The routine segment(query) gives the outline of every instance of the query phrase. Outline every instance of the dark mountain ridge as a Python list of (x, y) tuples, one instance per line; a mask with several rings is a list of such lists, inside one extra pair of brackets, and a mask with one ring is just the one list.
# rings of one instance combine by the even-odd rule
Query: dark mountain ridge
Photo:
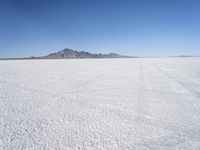
[(48, 59), (65, 59), (86, 58), (131, 58), (131, 56), (127, 56), (121, 55), (115, 53), (105, 54), (100, 54), (102, 53), (96, 54), (95, 52), (95, 54), (84, 51), (79, 51), (66, 48), (62, 50), (55, 53), (52, 53), (46, 56), (41, 57), (39, 58)]
[(99, 54), (95, 53), (91, 53), (84, 51), (79, 51), (67, 48), (66, 48), (62, 50), (54, 53), (49, 54), (45, 56), (39, 56), (37, 57), (33, 56), (29, 57), (13, 58), (0, 58), (0, 60), (14, 60), (31, 59), (76, 59), (93, 58), (137, 58), (133, 56), (118, 55), (120, 54), (113, 53), (105, 54), (97, 53)]

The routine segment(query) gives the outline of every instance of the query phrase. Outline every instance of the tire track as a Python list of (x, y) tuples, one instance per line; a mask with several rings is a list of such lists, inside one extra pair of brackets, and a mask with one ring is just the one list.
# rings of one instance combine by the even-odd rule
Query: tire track
[(91, 84), (91, 83), (96, 81), (110, 74), (111, 73), (116, 72), (114, 71), (118, 70), (124, 66), (126, 66), (127, 63), (125, 63), (121, 65), (117, 67), (116, 67), (113, 69), (106, 72), (102, 73), (98, 75), (93, 78), (81, 83), (82, 84), (78, 84), (73, 87), (72, 86), (72, 90), (76, 90), (75, 89), (84, 87), (86, 84)]
[[(78, 88), (84, 87), (87, 84), (89, 84), (110, 74), (114, 72), (127, 64), (128, 63), (125, 63), (121, 65), (114, 68), (113, 69), (106, 72), (100, 74), (94, 77), (94, 78), (77, 85), (72, 88), (64, 93), (65, 94), (53, 91), (49, 91), (44, 89), (40, 89), (32, 87), (30, 87), (22, 85), (12, 82), (5, 80), (3, 80), (4, 83), (9, 84), (13, 87), (13, 86), (17, 88), (18, 89), (22, 89), (22, 91), (26, 92), (35, 93), (39, 95), (42, 93), (51, 97), (55, 100), (53, 100), (49, 101), (49, 100), (42, 103), (41, 104), (40, 106), (36, 108), (31, 105), (28, 110), (24, 111), (23, 112), (23, 113), (30, 114), (34, 111), (40, 109), (44, 109), (50, 105), (57, 102), (59, 100), (57, 99), (62, 100), (66, 99), (66, 95), (71, 94), (73, 95), (80, 92), (81, 91), (77, 91)], [(37, 99), (34, 104), (39, 102)], [(76, 91), (74, 91), (75, 89)]]
[(150, 62), (148, 64), (152, 66), (158, 70), (167, 77), (180, 85), (189, 92), (193, 94), (195, 97), (199, 99), (200, 97), (200, 91), (194, 90), (196, 89), (192, 86), (190, 85), (192, 84), (187, 84), (187, 80), (186, 80), (179, 76), (176, 76), (176, 77), (166, 71), (165, 71), (160, 67), (159, 67), (156, 65)]

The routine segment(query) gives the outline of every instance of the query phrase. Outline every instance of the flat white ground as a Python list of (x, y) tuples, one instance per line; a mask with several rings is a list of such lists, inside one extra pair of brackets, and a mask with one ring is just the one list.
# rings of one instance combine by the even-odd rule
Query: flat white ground
[(27, 149), (108, 149), (170, 149), (200, 149), (200, 58), (138, 58), (134, 59), (98, 59), (64, 60), (20, 60), (0, 61), (0, 149), (6, 150)]

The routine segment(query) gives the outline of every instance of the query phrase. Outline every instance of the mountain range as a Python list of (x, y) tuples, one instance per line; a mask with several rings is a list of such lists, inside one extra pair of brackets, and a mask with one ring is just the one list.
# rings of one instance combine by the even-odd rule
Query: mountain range
[(48, 55), (41, 57), (38, 58), (45, 59), (67, 59), (84, 58), (130, 58), (130, 56), (126, 56), (117, 54), (115, 53), (104, 54), (98, 53), (100, 54), (85, 52), (87, 51), (79, 51), (66, 48), (62, 50), (55, 53), (52, 53)]
[(134, 58), (133, 56), (129, 56), (121, 55), (114, 53), (105, 54), (97, 53), (99, 54), (95, 53), (91, 53), (84, 51), (79, 51), (67, 48), (64, 49), (60, 51), (43, 56), (34, 56), (28, 57), (12, 58), (0, 58), (0, 60), (9, 60), (26, 59), (76, 59), (93, 58)]

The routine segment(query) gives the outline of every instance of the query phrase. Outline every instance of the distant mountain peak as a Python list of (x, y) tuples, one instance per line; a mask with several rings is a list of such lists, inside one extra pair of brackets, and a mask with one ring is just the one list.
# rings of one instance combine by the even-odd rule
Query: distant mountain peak
[(126, 56), (117, 54), (115, 53), (104, 54), (98, 53), (100, 54), (85, 52), (87, 51), (79, 51), (67, 48), (64, 49), (55, 53), (52, 53), (46, 56), (45, 56), (41, 58), (52, 59), (63, 59), (78, 58), (130, 58), (130, 56)]
[(67, 48), (64, 49), (54, 53), (49, 54), (45, 56), (37, 57), (33, 56), (29, 57), (13, 58), (0, 58), (0, 60), (13, 60), (30, 59), (76, 59), (93, 58), (136, 58), (132, 56), (130, 56), (120, 55), (116, 53), (103, 54), (101, 53), (91, 53), (84, 51), (80, 51)]

